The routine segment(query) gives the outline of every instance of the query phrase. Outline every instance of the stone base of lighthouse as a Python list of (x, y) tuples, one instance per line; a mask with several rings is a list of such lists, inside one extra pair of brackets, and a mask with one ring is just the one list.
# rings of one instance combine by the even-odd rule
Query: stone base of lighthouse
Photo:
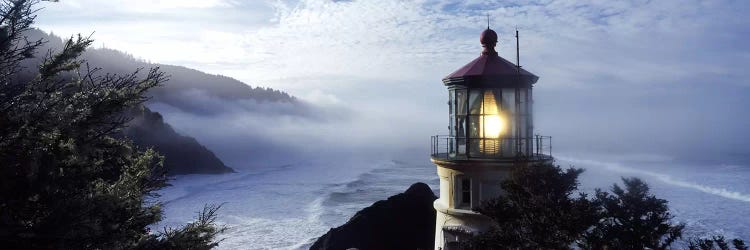
[(440, 180), (440, 197), (433, 204), (436, 211), (435, 250), (448, 250), (457, 249), (461, 242), (479, 233), (487, 230), (494, 225), (491, 219), (475, 212), (471, 209), (479, 207), (483, 201), (495, 198), (502, 193), (501, 183), (510, 176), (511, 172), (514, 167), (530, 164), (534, 161), (471, 160), (461, 161), (433, 159), (431, 161), (437, 165), (437, 170)]

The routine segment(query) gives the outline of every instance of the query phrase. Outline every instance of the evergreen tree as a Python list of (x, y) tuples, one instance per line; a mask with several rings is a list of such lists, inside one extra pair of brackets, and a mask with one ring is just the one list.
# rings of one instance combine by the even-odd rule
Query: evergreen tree
[(624, 189), (615, 183), (611, 189), (612, 194), (597, 189), (594, 201), (598, 206), (597, 216), (600, 220), (584, 237), (579, 246), (589, 249), (601, 249), (605, 248), (624, 249), (665, 249), (682, 236), (683, 224), (672, 225), (669, 221), (674, 217), (668, 212), (667, 200), (659, 199), (649, 193), (649, 186), (638, 178), (623, 178)]
[(154, 192), (168, 184), (162, 166), (163, 158), (153, 150), (140, 151), (128, 140), (117, 135), (129, 119), (123, 112), (129, 109), (137, 108), (145, 101), (144, 92), (168, 80), (157, 68), (124, 75), (100, 74), (77, 58), (93, 41), (80, 36), (67, 40), (62, 50), (56, 53), (49, 53), (39, 67), (39, 75), (27, 82), (19, 82), (13, 77), (19, 70), (19, 62), (32, 56), (43, 41), (28, 41), (23, 34), (31, 27), (36, 13), (34, 0), (2, 0), (0, 5), (0, 246), (6, 249), (206, 249), (216, 246), (214, 238), (224, 230), (214, 224), (217, 206), (207, 206), (197, 221), (179, 229), (166, 229), (162, 232), (150, 232), (148, 226), (160, 221), (162, 212)]
[[(688, 250), (730, 250), (730, 242), (728, 242), (724, 236), (718, 235), (710, 238), (705, 238), (701, 239), (699, 238), (695, 239), (691, 239), (688, 243)], [(738, 250), (748, 250), (748, 246), (740, 239), (733, 239), (731, 242), (731, 246)]]
[(496, 226), (487, 231), (476, 236), (463, 246), (467, 249), (570, 249), (574, 246), (584, 249), (665, 249), (681, 236), (684, 225), (669, 223), (672, 218), (668, 211), (667, 202), (650, 194), (648, 186), (638, 178), (624, 178), (625, 189), (616, 184), (611, 188), (612, 194), (597, 189), (595, 198), (589, 199), (585, 193), (576, 194), (578, 187), (578, 177), (584, 170), (572, 168), (563, 171), (559, 166), (546, 163), (513, 169), (512, 176), (501, 185), (505, 193), (497, 198), (484, 203), (476, 211), (488, 217), (496, 222)]
[(505, 194), (486, 202), (475, 211), (487, 216), (497, 223), (496, 227), (476, 237), (465, 246), (470, 249), (566, 249), (590, 227), (596, 222), (595, 212), (593, 204), (586, 198), (585, 194), (578, 194), (574, 199), (573, 196), (579, 184), (577, 178), (584, 170), (571, 168), (564, 171), (558, 166), (550, 164), (543, 164), (532, 166), (515, 168), (510, 179), (502, 183)]

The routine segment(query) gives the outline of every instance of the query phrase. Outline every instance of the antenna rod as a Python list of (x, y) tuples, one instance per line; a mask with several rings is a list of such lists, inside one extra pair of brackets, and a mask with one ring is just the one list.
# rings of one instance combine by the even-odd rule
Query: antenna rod
[(487, 14), (487, 29), (491, 28), (490, 27), (490, 16), (491, 15)]
[(519, 33), (517, 29), (516, 30), (516, 43), (517, 61), (517, 68), (520, 74), (520, 69), (521, 67), (520, 62), (520, 58), (519, 41)]

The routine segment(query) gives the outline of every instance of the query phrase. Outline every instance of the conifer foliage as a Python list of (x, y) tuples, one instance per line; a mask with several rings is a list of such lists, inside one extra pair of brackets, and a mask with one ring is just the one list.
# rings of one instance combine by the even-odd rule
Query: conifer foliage
[(163, 158), (153, 150), (140, 151), (128, 140), (117, 135), (128, 120), (124, 111), (139, 107), (146, 100), (143, 93), (168, 79), (157, 69), (122, 75), (99, 74), (78, 58), (93, 41), (88, 38), (79, 36), (68, 40), (61, 51), (47, 53), (39, 69), (39, 74), (29, 82), (19, 82), (13, 75), (20, 71), (19, 62), (35, 55), (35, 50), (45, 41), (28, 41), (23, 35), (31, 26), (36, 16), (35, 0), (0, 0), (0, 245), (6, 249), (208, 249), (218, 245), (214, 238), (224, 229), (215, 225), (217, 206), (207, 206), (196, 221), (180, 229), (165, 229), (163, 233), (151, 232), (147, 227), (161, 220), (162, 212), (154, 192), (168, 184), (162, 166)]
[(516, 168), (512, 174), (512, 178), (502, 184), (502, 188), (506, 190), (506, 194), (484, 203), (477, 211), (489, 217), (497, 223), (496, 227), (485, 233), (478, 236), (467, 248), (474, 249), (564, 249), (577, 239), (581, 234), (595, 222), (596, 218), (591, 216), (595, 212), (593, 204), (582, 193), (572, 198), (578, 186), (577, 178), (584, 170), (571, 168), (564, 171), (560, 168), (548, 165), (538, 166)]
[(576, 246), (581, 249), (665, 249), (682, 236), (683, 224), (672, 224), (666, 200), (659, 199), (649, 193), (648, 185), (636, 178), (624, 178), (624, 188), (616, 184), (611, 189), (612, 193), (596, 190), (595, 196), (589, 199), (585, 193), (577, 193), (579, 176), (584, 170), (572, 168), (565, 170), (550, 163), (515, 168), (510, 178), (502, 184), (505, 193), (497, 198), (486, 202), (476, 211), (490, 218), (497, 223), (494, 228), (473, 238), (465, 244), (465, 249), (570, 249)]
[(589, 249), (613, 248), (618, 249), (628, 248), (637, 249), (665, 249), (681, 237), (684, 224), (673, 225), (670, 221), (673, 217), (669, 212), (666, 200), (656, 198), (654, 195), (650, 194), (648, 185), (638, 178), (623, 178), (624, 188), (614, 183), (611, 189), (612, 194), (596, 189), (595, 202), (598, 208), (595, 216), (600, 220), (585, 235), (579, 246)]
[(688, 250), (729, 250), (733, 249), (740, 250), (748, 250), (749, 248), (742, 239), (734, 239), (730, 241), (723, 236), (719, 235), (715, 235), (710, 238), (695, 239), (691, 239), (688, 243)]

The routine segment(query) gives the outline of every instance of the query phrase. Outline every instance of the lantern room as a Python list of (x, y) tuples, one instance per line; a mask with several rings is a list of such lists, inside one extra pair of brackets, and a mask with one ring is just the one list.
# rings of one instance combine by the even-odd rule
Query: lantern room
[(432, 141), (432, 157), (448, 160), (475, 159), (505, 159), (530, 158), (549, 155), (551, 138), (535, 135), (533, 131), (532, 86), (538, 80), (537, 76), (499, 56), (495, 49), (498, 39), (497, 33), (488, 28), (479, 36), (483, 51), (479, 57), (444, 78), (443, 82), (449, 91), (448, 104), (449, 116), (447, 136), (433, 136)]
[[(463, 241), (492, 228), (495, 224), (491, 219), (473, 210), (484, 202), (498, 197), (503, 191), (502, 182), (508, 178), (515, 167), (530, 166), (539, 162), (551, 162), (551, 137), (536, 135), (534, 131), (532, 87), (537, 81), (539, 77), (519, 67), (519, 58), (517, 54), (515, 64), (499, 56), (495, 50), (498, 40), (497, 33), (488, 28), (481, 33), (480, 41), (484, 49), (479, 57), (449, 75), (442, 80), (448, 91), (448, 135), (432, 136), (431, 161), (436, 164), (440, 183), (440, 197), (432, 204), (436, 211), (435, 250), (459, 249)], [(516, 51), (518, 54), (518, 39), (516, 39)]]

